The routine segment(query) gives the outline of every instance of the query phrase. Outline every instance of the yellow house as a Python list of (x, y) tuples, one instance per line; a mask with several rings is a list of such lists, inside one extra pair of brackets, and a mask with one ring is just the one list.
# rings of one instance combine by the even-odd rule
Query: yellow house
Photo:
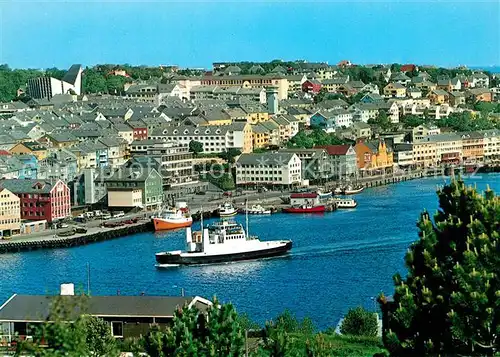
[(19, 143), (14, 146), (10, 149), (10, 153), (16, 155), (14, 154), (19, 154), (34, 155), (38, 161), (45, 159), (47, 156), (47, 148), (44, 146), (36, 142), (22, 142), (24, 143)]
[(253, 149), (265, 148), (265, 147), (269, 146), (270, 142), (270, 130), (265, 127), (261, 125), (257, 124), (252, 126), (253, 140)]
[(387, 97), (403, 98), (406, 97), (406, 87), (399, 83), (390, 83), (384, 87), (384, 95)]
[(0, 188), (0, 238), (9, 237), (12, 235), (19, 234), (21, 225), (20, 198), (16, 195), (10, 191), (4, 188)]
[(253, 150), (254, 144), (254, 140), (252, 127), (251, 125), (247, 123), (244, 127), (243, 132), (243, 144), (242, 153), (251, 153)]

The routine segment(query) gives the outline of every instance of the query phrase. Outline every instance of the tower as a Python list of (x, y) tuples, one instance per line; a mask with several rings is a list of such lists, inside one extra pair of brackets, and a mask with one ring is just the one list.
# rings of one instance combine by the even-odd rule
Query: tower
[(278, 112), (278, 88), (276, 87), (267, 87), (266, 89), (267, 105), (268, 113), (271, 114), (277, 114)]

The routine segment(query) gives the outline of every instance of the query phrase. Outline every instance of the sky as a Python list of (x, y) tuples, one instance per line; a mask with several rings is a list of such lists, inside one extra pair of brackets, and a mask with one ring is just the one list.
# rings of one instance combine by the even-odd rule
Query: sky
[(88, 66), (101, 63), (127, 63), (135, 65), (161, 65), (174, 64), (184, 67), (210, 67), (212, 62), (249, 60), (258, 61), (304, 59), (308, 61), (325, 61), (332, 64), (344, 59), (359, 64), (384, 63), (411, 63), (450, 66), (462, 65), (475, 66), (500, 65), (500, 1), (454, 1), (442, 0), (413, 2), (392, 0), (340, 1), (283, 1), (253, 2), (249, 0), (216, 2), (202, 1), (86, 1), (26, 1), (0, 0), (0, 63), (6, 63), (15, 68), (65, 68), (76, 62)]

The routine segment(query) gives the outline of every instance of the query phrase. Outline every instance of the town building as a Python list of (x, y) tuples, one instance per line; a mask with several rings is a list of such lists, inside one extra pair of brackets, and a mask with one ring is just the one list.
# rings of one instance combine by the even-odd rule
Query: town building
[(381, 140), (368, 142), (358, 141), (354, 147), (355, 152), (356, 152), (358, 169), (360, 170), (361, 175), (368, 175), (388, 173), (392, 172), (393, 162), (393, 153), (383, 140)]
[(484, 158), (484, 135), (479, 132), (468, 132), (461, 135), (463, 148), (462, 152), (462, 156), (463, 162), (468, 163), (478, 163), (483, 162)]
[(53, 183), (43, 180), (23, 179), (25, 180), (12, 179), (10, 180), (1, 180), (0, 185), (18, 196), (20, 199), (21, 219), (26, 220), (45, 220), (50, 223), (71, 216), (70, 206), (70, 189), (63, 181), (58, 180)]
[(20, 198), (16, 195), (4, 187), (0, 186), (0, 239), (12, 236), (20, 233), (21, 223)]
[(124, 209), (129, 210), (135, 208), (139, 208), (147, 210), (152, 210), (159, 209), (163, 202), (163, 194), (162, 177), (155, 168), (139, 167), (123, 167), (116, 169), (110, 177), (104, 177), (103, 180), (107, 190), (108, 206), (111, 209)]
[(483, 135), (484, 161), (485, 163), (492, 164), (496, 164), (500, 163), (500, 130), (495, 129), (493, 130), (487, 130), (479, 132)]
[(410, 168), (414, 166), (413, 143), (396, 143), (393, 145), (394, 157), (394, 163), (400, 168)]
[(357, 156), (353, 146), (349, 145), (327, 145), (325, 146), (317, 146), (317, 148), (325, 149), (329, 157), (331, 177), (335, 179), (343, 180), (351, 178), (356, 177), (358, 172), (357, 161)]
[(63, 77), (61, 80), (47, 76), (28, 79), (27, 86), (27, 91), (31, 98), (36, 99), (40, 99), (42, 98), (49, 99), (58, 94), (68, 94), (81, 95), (81, 85), (82, 69), (81, 65), (75, 65), (77, 64), (71, 66), (67, 73)]
[(398, 98), (402, 98), (406, 97), (406, 87), (400, 83), (390, 83), (385, 86), (383, 90), (384, 94), (385, 97)]
[(422, 139), (422, 141), (429, 142), (434, 142), (436, 145), (436, 153), (435, 151), (436, 159), (438, 164), (458, 164), (462, 161), (463, 145), (462, 139), (459, 134), (451, 133), (447, 133), (443, 134), (440, 134), (428, 136)]
[(47, 148), (37, 142), (31, 141), (24, 142), (18, 143), (10, 149), (10, 152), (15, 155), (20, 154), (30, 154), (35, 156), (39, 160), (43, 160), (47, 155)]
[(237, 122), (230, 125), (216, 126), (197, 127), (185, 125), (163, 127), (154, 129), (149, 136), (150, 139), (154, 139), (166, 141), (176, 141), (180, 146), (189, 147), (190, 141), (197, 141), (203, 144), (203, 153), (214, 153), (223, 152), (233, 148), (241, 150), (244, 154), (253, 151), (253, 144), (252, 129), (250, 124)]
[(324, 182), (332, 177), (332, 169), (330, 163), (330, 158), (325, 149), (319, 148), (308, 149), (296, 148), (298, 149), (290, 148), (288, 149), (280, 149), (278, 153), (292, 153), (298, 156), (302, 165), (301, 172), (303, 180), (309, 180), (309, 182), (318, 183)]
[(426, 124), (422, 124), (412, 129), (412, 139), (415, 143), (415, 141), (419, 141), (428, 136), (440, 134), (440, 128), (434, 125)]
[(242, 154), (238, 159), (236, 163), (236, 184), (239, 186), (270, 186), (288, 188), (301, 184), (302, 172), (302, 164), (298, 156), (294, 153), (276, 152), (269, 152), (258, 154), (254, 153), (250, 154)]

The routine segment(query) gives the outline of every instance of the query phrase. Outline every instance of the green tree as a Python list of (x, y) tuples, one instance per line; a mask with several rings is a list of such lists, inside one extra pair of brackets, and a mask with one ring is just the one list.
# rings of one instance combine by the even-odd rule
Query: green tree
[(124, 90), (124, 84), (129, 80), (125, 77), (121, 76), (110, 76), (106, 78), (106, 84), (107, 92), (111, 94), (122, 94)]
[(231, 148), (228, 150), (220, 153), (219, 156), (220, 157), (225, 160), (230, 164), (232, 164), (235, 162), (235, 158), (240, 155), (241, 155), (241, 150), (235, 148)]
[(392, 126), (392, 124), (389, 117), (388, 117), (386, 112), (382, 110), (380, 110), (378, 115), (376, 118), (368, 120), (368, 124), (373, 124), (378, 126), (383, 130), (389, 130)]
[(108, 89), (105, 77), (100, 73), (93, 69), (87, 68), (84, 72), (82, 78), (82, 85), (84, 93), (106, 93)]
[(326, 87), (322, 87), (318, 93), (315, 96), (313, 100), (314, 100), (314, 103), (318, 103), (322, 102), (325, 98), (325, 97), (328, 93), (328, 91)]
[(394, 277), (395, 290), (394, 302), (389, 302), (382, 294), (379, 299), (382, 308), (389, 312), (386, 316), (387, 332), (384, 343), (393, 355), (415, 356), (434, 355), (495, 355), (500, 345), (500, 251), (500, 199), (489, 188), (482, 194), (478, 193), (475, 188), (468, 187), (460, 180), (455, 180), (438, 191), (439, 203), (440, 208), (432, 220), (427, 212), (423, 211), (418, 225), (420, 238), (410, 248), (406, 256), (407, 278), (402, 278), (398, 273)]
[(377, 336), (378, 331), (378, 327), (377, 320), (375, 313), (368, 311), (362, 307), (359, 306), (349, 310), (345, 317), (341, 325), (340, 329), (341, 333), (345, 335), (366, 336)]
[(115, 337), (112, 337), (109, 323), (98, 317), (87, 315), (89, 316), (84, 316), (84, 322), (86, 333), (86, 342), (91, 356), (107, 356), (118, 355)]
[(193, 140), (189, 142), (189, 151), (193, 153), (195, 156), (203, 152), (203, 145), (202, 143), (198, 141)]
[(265, 327), (263, 340), (264, 344), (263, 349), (268, 353), (269, 357), (286, 357), (291, 349), (290, 339), (288, 335), (283, 326), (276, 325), (272, 322), (268, 322)]
[(208, 337), (205, 345), (205, 349), (211, 357), (235, 357), (243, 355), (244, 345), (244, 340), (243, 329), (241, 328), (237, 314), (232, 304), (219, 305), (218, 301), (214, 299), (213, 304), (208, 311), (208, 321), (206, 326)]
[(400, 121), (405, 127), (410, 128), (414, 128), (424, 123), (425, 121), (423, 118), (415, 115), (407, 114), (408, 115), (403, 115), (400, 120)]

